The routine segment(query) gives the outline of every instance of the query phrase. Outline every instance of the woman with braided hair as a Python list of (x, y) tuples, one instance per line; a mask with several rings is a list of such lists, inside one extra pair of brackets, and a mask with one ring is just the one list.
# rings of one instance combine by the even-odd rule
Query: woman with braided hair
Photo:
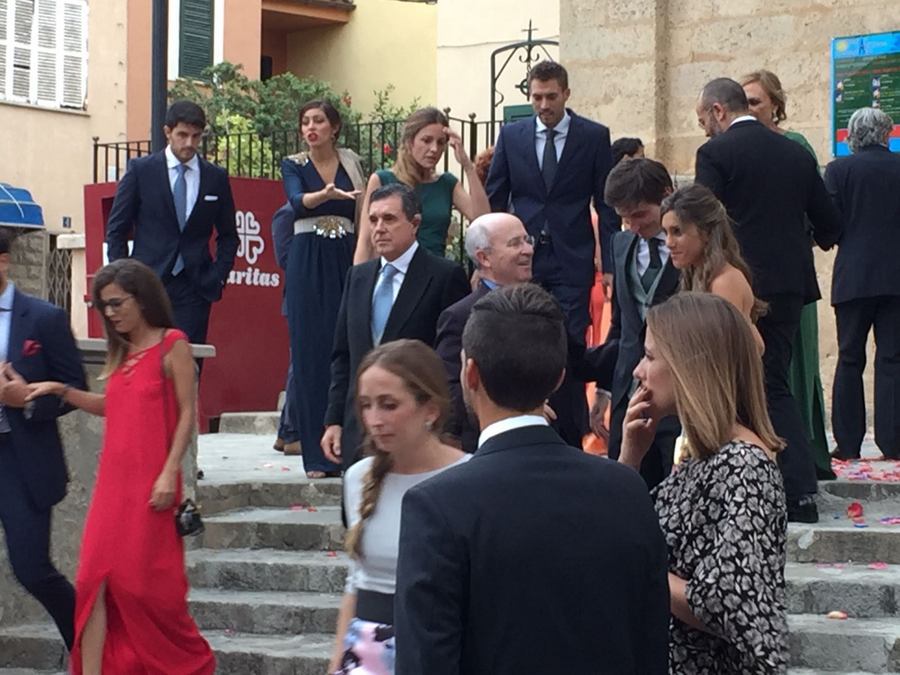
[(347, 549), (353, 559), (338, 619), (335, 648), (328, 671), (337, 675), (392, 675), (394, 671), (393, 609), (402, 498), (408, 489), (448, 468), (466, 461), (471, 456), (442, 442), (440, 435), (449, 410), (449, 392), (443, 363), (431, 348), (416, 340), (398, 340), (381, 345), (370, 352), (361, 363), (357, 377), (357, 406), (366, 434), (363, 446), (368, 456), (348, 469), (344, 478), (345, 501), (348, 517)]

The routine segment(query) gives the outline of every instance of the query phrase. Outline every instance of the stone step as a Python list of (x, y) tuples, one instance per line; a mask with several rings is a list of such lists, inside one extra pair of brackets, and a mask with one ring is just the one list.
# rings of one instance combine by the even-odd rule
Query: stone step
[(224, 550), (198, 549), (187, 553), (187, 571), (192, 588), (216, 588), (236, 590), (290, 591), (328, 593), (343, 593), (350, 557), (342, 551), (332, 554), (321, 551), (287, 551), (267, 549), (228, 549)]
[(853, 562), (882, 562), (894, 564), (900, 563), (900, 526), (881, 525), (876, 519), (869, 518), (866, 528), (856, 528), (852, 521), (845, 518), (841, 520), (823, 519), (820, 523), (812, 525), (790, 524), (788, 529), (787, 560), (793, 562), (842, 563)]
[(791, 668), (787, 670), (788, 675), (875, 675), (871, 673), (860, 671), (854, 671), (850, 672), (846, 671), (824, 671), (820, 669)]
[(257, 635), (207, 630), (204, 634), (214, 650), (217, 658), (217, 675), (321, 675), (326, 672), (334, 644), (333, 634), (313, 634), (285, 636), (277, 635)]
[(885, 569), (871, 569), (865, 565), (852, 565), (837, 567), (825, 567), (814, 564), (788, 563), (786, 570), (788, 612), (794, 614), (814, 614), (823, 615), (835, 610), (840, 610), (855, 618), (900, 617), (900, 566), (890, 565)]
[(278, 430), (280, 413), (273, 411), (262, 411), (258, 412), (232, 412), (222, 413), (219, 420), (219, 433), (253, 434), (258, 435), (270, 435), (274, 444)]
[[(320, 675), (326, 670), (334, 642), (333, 634), (273, 635), (241, 634), (228, 630), (201, 631), (214, 650), (218, 662), (216, 675)], [(64, 646), (53, 626), (43, 624), (0, 629), (0, 675), (50, 675), (61, 670), (65, 652)]]
[(789, 615), (788, 620), (790, 632), (790, 665), (813, 670), (818, 673), (835, 670), (842, 671), (860, 671), (878, 673), (900, 671), (900, 618), (832, 620), (820, 615)]
[(819, 482), (820, 495), (827, 495), (849, 500), (864, 502), (872, 502), (890, 500), (897, 501), (900, 508), (900, 483), (868, 480), (862, 481), (837, 480)]
[(211, 515), (234, 509), (253, 507), (285, 507), (310, 505), (315, 507), (340, 505), (342, 496), (342, 487), (340, 478), (315, 480), (302, 479), (292, 476), (293, 480), (248, 482), (239, 482), (213, 483), (202, 481), (198, 483), (197, 498), (204, 514)]
[(65, 646), (56, 629), (52, 624), (34, 624), (28, 625), (0, 628), (0, 668), (29, 668), (53, 672), (64, 670), (67, 656)]
[(342, 596), (334, 593), (310, 593), (275, 591), (238, 591), (214, 589), (194, 589), (188, 594), (191, 613), (201, 630), (227, 630), (244, 633), (265, 634), (276, 634), (335, 633), (338, 611)]
[(304, 550), (342, 550), (344, 545), (344, 528), (340, 522), (340, 507), (319, 507), (312, 511), (305, 509), (252, 508), (230, 511), (205, 518), (205, 533), (199, 537), (199, 547), (221, 549), (247, 548), (251, 549)]

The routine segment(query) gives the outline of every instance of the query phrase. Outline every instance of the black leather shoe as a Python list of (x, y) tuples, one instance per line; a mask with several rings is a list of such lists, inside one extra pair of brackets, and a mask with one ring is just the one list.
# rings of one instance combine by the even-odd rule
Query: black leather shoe
[(797, 500), (788, 500), (787, 507), (788, 521), (811, 524), (819, 522), (819, 516), (817, 506), (813, 495), (807, 495)]

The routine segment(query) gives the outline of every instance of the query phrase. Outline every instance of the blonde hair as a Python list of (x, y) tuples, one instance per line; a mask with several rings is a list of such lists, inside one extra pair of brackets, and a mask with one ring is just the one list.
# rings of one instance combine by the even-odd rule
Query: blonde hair
[(443, 127), (447, 127), (449, 123), (447, 116), (441, 111), (434, 107), (427, 107), (416, 111), (409, 116), (404, 123), (396, 161), (392, 169), (395, 175), (399, 181), (413, 187), (424, 181), (428, 177), (423, 169), (413, 157), (411, 150), (415, 138), (422, 129), (433, 124), (439, 124)]
[(774, 107), (774, 116), (773, 121), (776, 126), (781, 122), (787, 119), (786, 110), (786, 96), (779, 78), (769, 70), (761, 69), (752, 72), (744, 76), (740, 82), (742, 86), (753, 83), (759, 83), (762, 88), (771, 100)]
[(647, 328), (652, 333), (658, 354), (671, 370), (678, 416), (683, 427), (690, 456), (696, 459), (704, 459), (712, 455), (733, 439), (735, 422), (745, 426), (760, 438), (767, 449), (779, 452), (785, 444), (775, 433), (767, 411), (762, 364), (749, 324), (731, 302), (709, 293), (683, 292), (650, 309), (647, 316)]
[[(698, 183), (677, 190), (664, 199), (661, 205), (660, 216), (672, 211), (683, 226), (691, 225), (705, 236), (703, 259), (699, 265), (683, 270), (681, 276), (681, 290), (687, 291), (710, 292), (712, 282), (722, 271), (725, 265), (729, 264), (740, 271), (752, 287), (752, 272), (741, 255), (739, 245), (734, 235), (730, 219), (723, 205), (708, 188)], [(755, 321), (767, 311), (767, 304), (755, 298), (750, 320)]]
[[(377, 366), (399, 377), (420, 406), (430, 402), (435, 403), (440, 414), (431, 428), (431, 434), (440, 435), (448, 417), (450, 406), (450, 396), (444, 364), (434, 351), (424, 343), (418, 340), (403, 339), (382, 344), (368, 353), (359, 366), (355, 388), (359, 392), (359, 380), (363, 373), (372, 367)], [(366, 521), (374, 514), (385, 478), (392, 468), (393, 464), (391, 455), (377, 448), (367, 430), (362, 444), (364, 453), (373, 456), (373, 462), (364, 480), (358, 522), (348, 532), (345, 545), (348, 552), (356, 559), (363, 558), (362, 541)], [(362, 420), (359, 400), (357, 396), (357, 413)]]

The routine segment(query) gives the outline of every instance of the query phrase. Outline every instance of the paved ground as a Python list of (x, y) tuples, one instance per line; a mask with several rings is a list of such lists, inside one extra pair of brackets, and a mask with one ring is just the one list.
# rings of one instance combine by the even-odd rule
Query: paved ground
[(217, 433), (200, 435), (198, 441), (198, 468), (204, 472), (203, 483), (211, 485), (237, 482), (258, 481), (291, 483), (306, 480), (301, 456), (285, 456), (273, 449), (274, 436), (243, 434)]

